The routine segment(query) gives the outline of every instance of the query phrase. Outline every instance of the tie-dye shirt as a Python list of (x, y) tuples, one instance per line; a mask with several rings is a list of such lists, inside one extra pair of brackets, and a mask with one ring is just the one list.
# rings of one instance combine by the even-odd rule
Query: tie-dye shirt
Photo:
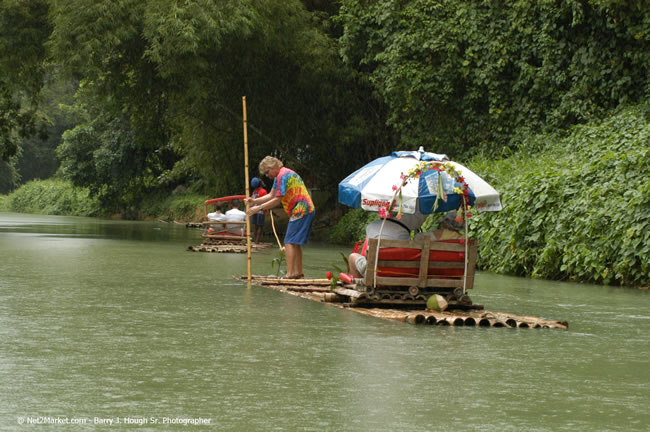
[(283, 208), (289, 216), (291, 221), (302, 218), (305, 214), (312, 213), (315, 209), (312, 200), (302, 179), (297, 173), (283, 166), (274, 180), (273, 187), (276, 192), (276, 197), (280, 197)]

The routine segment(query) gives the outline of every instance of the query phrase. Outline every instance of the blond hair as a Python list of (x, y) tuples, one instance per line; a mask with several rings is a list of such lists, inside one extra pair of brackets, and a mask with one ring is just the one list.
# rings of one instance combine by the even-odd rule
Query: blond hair
[(261, 173), (265, 173), (267, 169), (280, 168), (284, 167), (283, 166), (283, 162), (278, 159), (274, 157), (270, 156), (266, 156), (259, 164), (259, 172)]

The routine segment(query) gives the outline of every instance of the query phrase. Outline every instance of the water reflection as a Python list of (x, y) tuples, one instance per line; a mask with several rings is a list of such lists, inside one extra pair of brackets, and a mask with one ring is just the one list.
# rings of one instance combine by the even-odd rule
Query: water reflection
[[(186, 252), (187, 245), (200, 243), (198, 232), (175, 225), (0, 214), (0, 377), (5, 388), (0, 398), (0, 429), (19, 430), (19, 415), (111, 417), (210, 417), (217, 430), (305, 430), (388, 431), (473, 430), (504, 431), (646, 430), (649, 422), (646, 406), (650, 396), (647, 354), (649, 321), (647, 292), (478, 274), (472, 298), (490, 309), (570, 321), (569, 331), (464, 327), (415, 326), (372, 318), (236, 281), (230, 275), (246, 273), (246, 255)], [(336, 263), (340, 265), (342, 248), (311, 244), (305, 248), (305, 270), (309, 276), (321, 276)], [(274, 274), (271, 262), (278, 252), (271, 250), (254, 254), (253, 271), (258, 274)], [(143, 430), (161, 429), (150, 423)]]

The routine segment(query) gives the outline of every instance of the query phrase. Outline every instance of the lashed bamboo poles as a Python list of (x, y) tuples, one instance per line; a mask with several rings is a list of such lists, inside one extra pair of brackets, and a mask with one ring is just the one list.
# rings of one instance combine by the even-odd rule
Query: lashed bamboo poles
[[(415, 324), (423, 324), (443, 326), (492, 327), (515, 328), (546, 328), (567, 329), (569, 324), (565, 321), (547, 320), (539, 317), (518, 315), (509, 313), (484, 311), (445, 311), (441, 312), (430, 310), (413, 310), (361, 307), (357, 307), (350, 304), (348, 295), (338, 294), (353, 290), (335, 289), (335, 292), (330, 292), (325, 287), (331, 282), (326, 279), (288, 280), (275, 277), (259, 276), (253, 276), (253, 283), (261, 286), (312, 300), (377, 318), (400, 321)], [(244, 277), (232, 276), (242, 281)]]

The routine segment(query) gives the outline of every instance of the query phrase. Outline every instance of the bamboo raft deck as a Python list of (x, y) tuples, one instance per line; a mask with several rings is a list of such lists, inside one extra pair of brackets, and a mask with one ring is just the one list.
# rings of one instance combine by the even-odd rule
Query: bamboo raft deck
[[(188, 246), (188, 251), (199, 252), (224, 253), (247, 253), (247, 239), (246, 235), (240, 235), (218, 233), (205, 233), (200, 235), (203, 239), (203, 243), (198, 246)], [(206, 228), (215, 225), (221, 225), (225, 229), (227, 225), (245, 225), (245, 222), (240, 222), (230, 221), (226, 223), (222, 222), (202, 222), (201, 227)], [(251, 252), (255, 252), (273, 247), (273, 243), (255, 243), (251, 242)]]
[[(372, 307), (358, 307), (346, 300), (346, 286), (339, 284), (334, 292), (330, 290), (330, 281), (326, 279), (283, 279), (272, 276), (251, 275), (251, 284), (253, 284), (289, 294), (378, 318), (405, 322), (413, 324), (422, 324), (448, 326), (467, 326), (517, 328), (545, 328), (568, 329), (567, 321), (548, 320), (532, 316), (524, 316), (507, 313), (486, 311), (478, 304), (471, 310), (447, 310), (443, 312), (421, 309), (386, 308)], [(233, 275), (236, 280), (247, 282), (249, 277)]]
[[(223, 253), (247, 253), (247, 243), (245, 238), (243, 239), (237, 238), (237, 240), (232, 240), (226, 239), (216, 240), (214, 239), (206, 241), (198, 246), (189, 245), (187, 251), (198, 252)], [(251, 252), (255, 252), (268, 249), (274, 245), (271, 243), (251, 243)]]
[[(189, 245), (187, 250), (194, 252), (226, 253), (247, 253), (247, 246), (239, 244), (224, 244), (216, 245), (204, 244), (196, 246)], [(269, 243), (260, 243), (256, 244), (254, 243), (251, 247), (251, 252), (255, 252), (267, 249), (273, 245)]]

